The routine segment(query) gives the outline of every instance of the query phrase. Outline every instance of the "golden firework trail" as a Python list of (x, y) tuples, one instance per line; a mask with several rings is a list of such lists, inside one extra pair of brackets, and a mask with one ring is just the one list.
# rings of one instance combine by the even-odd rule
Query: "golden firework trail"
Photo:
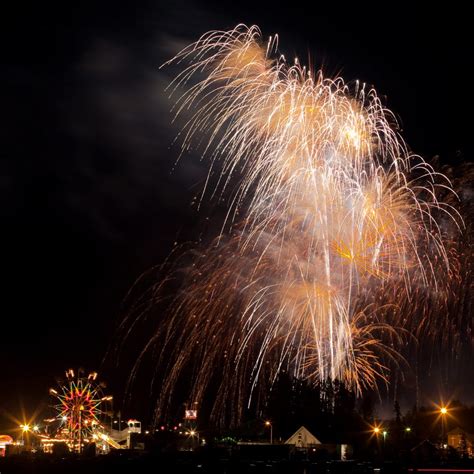
[(450, 189), (450, 182), (419, 157), (410, 154), (398, 132), (394, 115), (382, 105), (374, 90), (358, 82), (349, 87), (341, 78), (330, 79), (278, 54), (278, 37), (263, 41), (258, 27), (239, 25), (234, 30), (208, 32), (169, 61), (182, 65), (182, 71), (170, 85), (171, 94), (178, 96), (173, 112), (189, 116), (181, 134), (183, 152), (201, 142), (202, 154), (210, 160), (209, 175), (201, 199), (205, 196), (215, 173), (219, 176), (211, 194), (232, 195), (222, 232), (207, 251), (197, 256), (185, 272), (184, 283), (152, 342), (160, 338), (160, 363), (165, 370), (158, 413), (166, 409), (178, 379), (191, 372), (191, 399), (199, 402), (217, 371), (219, 380), (215, 408), (216, 415), (233, 406), (233, 417), (241, 413), (243, 400), (249, 400), (253, 392), (269, 386), (283, 369), (299, 379), (317, 382), (337, 379), (358, 393), (388, 378), (387, 360), (397, 360), (397, 348), (407, 337), (402, 324), (396, 326), (387, 315), (413, 297), (413, 285), (437, 288), (436, 267), (449, 268), (449, 260), (436, 215), (456, 215), (451, 205), (437, 201), (438, 188)]

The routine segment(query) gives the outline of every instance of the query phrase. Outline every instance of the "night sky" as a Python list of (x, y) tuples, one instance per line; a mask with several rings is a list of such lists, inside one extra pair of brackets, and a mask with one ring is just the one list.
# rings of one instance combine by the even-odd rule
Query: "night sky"
[(19, 418), (22, 405), (28, 415), (48, 399), (48, 389), (69, 366), (98, 369), (119, 400), (123, 387), (119, 369), (102, 362), (122, 314), (122, 301), (127, 291), (141, 273), (163, 261), (176, 243), (196, 239), (207, 215), (191, 206), (192, 197), (201, 190), (206, 171), (198, 156), (187, 155), (174, 167), (180, 148), (171, 144), (179, 128), (171, 124), (170, 103), (164, 90), (174, 72), (158, 67), (184, 46), (210, 29), (228, 29), (240, 22), (259, 25), (265, 37), (279, 32), (281, 49), (289, 58), (293, 55), (330, 75), (341, 74), (348, 82), (356, 79), (373, 85), (400, 120), (404, 137), (412, 150), (428, 159), (439, 154), (441, 164), (455, 165), (472, 159), (472, 86), (469, 72), (472, 68), (472, 17), (460, 1), (416, 6), (401, 3), (335, 2), (312, 2), (311, 12), (300, 3), (174, 1), (96, 1), (64, 2), (62, 6), (20, 4), (3, 14), (1, 161), (2, 283), (0, 427), (9, 423), (7, 413)]

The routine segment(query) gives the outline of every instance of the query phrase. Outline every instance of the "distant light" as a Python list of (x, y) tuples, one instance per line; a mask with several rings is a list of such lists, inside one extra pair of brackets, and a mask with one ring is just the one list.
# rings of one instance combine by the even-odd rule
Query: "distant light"
[(30, 430), (30, 426), (27, 424), (23, 425), (20, 425), (21, 428), (23, 432), (28, 432)]
[(380, 432), (380, 428), (378, 427), (376, 427), (373, 429), (374, 433), (378, 434)]
[(33, 430), (34, 432), (35, 430), (35, 432), (39, 430), (39, 426), (38, 425), (34, 425)]
[(95, 380), (97, 378), (98, 374), (97, 372), (93, 372), (88, 375), (88, 380), (93, 379), (91, 380)]
[(269, 421), (265, 421), (265, 425), (267, 426), (271, 426), (271, 422)]
[(407, 432), (411, 432), (411, 427), (406, 427), (405, 430)]
[(197, 433), (193, 430), (192, 430), (188, 433), (192, 436), (193, 436)]
[(446, 407), (442, 407), (440, 410), (441, 414), (443, 415), (447, 414), (448, 411)]
[(67, 421), (67, 416), (62, 416), (62, 421)]

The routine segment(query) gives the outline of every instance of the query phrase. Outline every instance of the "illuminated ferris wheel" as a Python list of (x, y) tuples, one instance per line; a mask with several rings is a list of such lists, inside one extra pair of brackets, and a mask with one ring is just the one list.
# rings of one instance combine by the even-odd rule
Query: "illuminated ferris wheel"
[(59, 436), (64, 439), (72, 451), (81, 452), (84, 444), (88, 443), (95, 439), (97, 434), (103, 430), (102, 419), (105, 412), (103, 408), (104, 402), (111, 401), (112, 396), (104, 396), (101, 385), (97, 381), (97, 372), (92, 372), (85, 376), (82, 370), (78, 370), (77, 376), (71, 368), (66, 373), (66, 381), (60, 384), (59, 390), (50, 389), (50, 394), (55, 397), (55, 402), (54, 407), (57, 413), (56, 417), (59, 422)]

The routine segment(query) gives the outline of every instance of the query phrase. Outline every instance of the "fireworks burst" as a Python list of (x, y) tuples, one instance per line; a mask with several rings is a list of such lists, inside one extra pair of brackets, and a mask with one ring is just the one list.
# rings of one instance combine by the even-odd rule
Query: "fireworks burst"
[[(240, 417), (243, 405), (255, 392), (269, 386), (283, 369), (297, 378), (315, 382), (337, 379), (358, 393), (388, 378), (388, 362), (402, 360), (396, 348), (410, 335), (394, 314), (422, 288), (437, 287), (436, 273), (440, 267), (449, 272), (449, 257), (437, 216), (445, 214), (455, 222), (453, 205), (437, 201), (438, 189), (450, 190), (450, 182), (417, 156), (411, 155), (397, 132), (395, 117), (382, 105), (374, 90), (357, 82), (350, 88), (341, 78), (328, 79), (320, 72), (314, 74), (296, 61), (291, 65), (277, 50), (277, 36), (263, 43), (259, 28), (240, 25), (228, 32), (209, 32), (169, 61), (185, 65), (170, 87), (172, 94), (180, 94), (174, 108), (176, 115), (193, 110), (183, 130), (183, 151), (207, 137), (202, 152), (210, 161), (209, 175), (201, 199), (205, 196), (215, 170), (220, 175), (212, 194), (224, 195), (238, 179), (220, 235), (206, 252), (198, 255), (186, 270), (182, 286), (146, 350), (160, 339), (159, 365), (165, 372), (159, 400), (157, 417), (167, 409), (177, 380), (192, 373), (190, 400), (201, 401), (213, 377), (219, 380), (213, 415), (218, 416), (231, 407), (234, 420)], [(152, 298), (159, 298), (165, 282), (161, 283)]]

